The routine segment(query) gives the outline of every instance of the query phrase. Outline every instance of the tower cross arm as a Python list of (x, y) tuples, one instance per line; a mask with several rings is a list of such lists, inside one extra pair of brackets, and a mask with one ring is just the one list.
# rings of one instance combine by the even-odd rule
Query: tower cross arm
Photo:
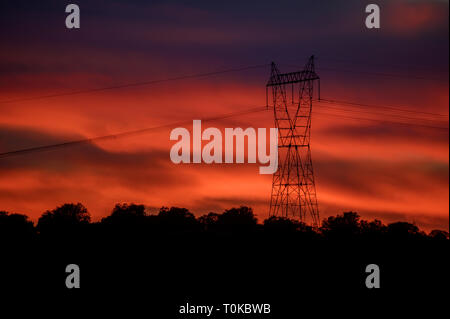
[(308, 70), (304, 70), (304, 71), (293, 72), (281, 74), (275, 74), (271, 76), (266, 86), (268, 87), (286, 84), (297, 83), (301, 82), (314, 80), (319, 79), (319, 76), (313, 71)]

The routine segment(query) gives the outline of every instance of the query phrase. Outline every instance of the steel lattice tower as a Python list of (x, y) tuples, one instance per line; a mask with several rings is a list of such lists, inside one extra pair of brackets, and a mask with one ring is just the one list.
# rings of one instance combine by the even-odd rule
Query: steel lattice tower
[(314, 69), (314, 57), (312, 56), (302, 71), (281, 74), (275, 64), (272, 61), (271, 75), (266, 87), (267, 103), (269, 99), (269, 87), (272, 94), (275, 124), (278, 129), (278, 170), (274, 173), (270, 206), (270, 216), (276, 216), (294, 218), (313, 226), (319, 226), (319, 217), (310, 147), (311, 111), (312, 113), (313, 87), (314, 81), (318, 80), (320, 95), (320, 80)]

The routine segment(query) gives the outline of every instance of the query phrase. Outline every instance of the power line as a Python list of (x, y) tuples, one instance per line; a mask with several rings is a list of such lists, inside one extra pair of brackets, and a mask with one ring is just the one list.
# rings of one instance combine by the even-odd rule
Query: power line
[(437, 72), (448, 75), (449, 71), (448, 69), (448, 65), (446, 66), (446, 70), (441, 69), (437, 70), (432, 68), (436, 68), (436, 65), (424, 65), (421, 61), (420, 64), (406, 65), (393, 64), (381, 63), (370, 61), (360, 61), (362, 60), (357, 61), (353, 59), (352, 60), (338, 59), (326, 57), (324, 58), (321, 57), (317, 59), (320, 61), (324, 61), (335, 62), (339, 64), (344, 64), (369, 66), (378, 67), (392, 68), (403, 69), (403, 70), (407, 69), (409, 70), (414, 69), (418, 70), (418, 69), (431, 71), (432, 69), (433, 73)]
[[(41, 146), (18, 150), (0, 153), (0, 159), (24, 154), (44, 151), (92, 143), (92, 142), (119, 138), (148, 133), (168, 128), (192, 123), (192, 119), (188, 121), (182, 121), (168, 124), (124, 132), (113, 134), (78, 140), (49, 145)], [(266, 106), (259, 106), (247, 110), (229, 113), (201, 119), (203, 122), (214, 121), (228, 118), (267, 110)]]
[(358, 117), (346, 116), (340, 114), (338, 115), (331, 113), (324, 112), (320, 112), (314, 111), (315, 114), (332, 116), (335, 118), (349, 119), (358, 120), (364, 120), (388, 124), (400, 125), (409, 126), (414, 127), (412, 126), (428, 128), (445, 130), (448, 131), (449, 127), (434, 126), (422, 124), (415, 123), (411, 123), (392, 121), (378, 119), (368, 118), (362, 118)]
[[(182, 125), (190, 124), (192, 120), (187, 121), (183, 121), (157, 126), (113, 134), (78, 140), (55, 144), (35, 147), (24, 149), (0, 153), (0, 159), (20, 155), (68, 147), (92, 143), (92, 142), (104, 140), (113, 139), (154, 132), (159, 130)], [(369, 118), (365, 118), (346, 116), (339, 114), (324, 112), (320, 112), (314, 111), (314, 114), (329, 116), (339, 119), (365, 120), (391, 124), (396, 125), (414, 126), (437, 129), (448, 130), (448, 127), (426, 125), (415, 123), (410, 123)], [(270, 110), (265, 106), (258, 106), (241, 111), (224, 114), (212, 117), (200, 118), (203, 122), (214, 121), (228, 118), (238, 116), (259, 112)]]
[(0, 104), (5, 104), (28, 101), (51, 98), (84, 94), (103, 91), (126, 88), (131, 87), (143, 86), (161, 83), (166, 82), (183, 80), (188, 79), (206, 77), (228, 73), (244, 71), (252, 69), (260, 68), (269, 66), (271, 64), (263, 64), (259, 65), (255, 65), (238, 68), (234, 68), (210, 72), (179, 76), (163, 79), (154, 80), (124, 84), (117, 85), (83, 90), (69, 92), (63, 93), (58, 93), (46, 95), (15, 99), (3, 101), (0, 101)]
[(314, 114), (333, 116), (333, 118), (349, 119), (356, 120), (365, 120), (383, 123), (398, 125), (414, 126), (428, 128), (436, 129), (449, 130), (449, 127), (437, 126), (430, 125), (418, 123), (408, 122), (391, 121), (387, 120), (371, 118), (365, 118), (342, 115), (343, 113), (338, 114), (334, 113), (324, 112), (318, 112), (314, 110)]
[[(369, 71), (365, 71), (346, 69), (331, 67), (318, 67), (317, 70), (320, 71), (326, 71), (339, 72), (350, 73), (363, 74), (375, 76), (389, 77), (398, 78), (402, 78), (418, 80), (422, 80), (435, 81), (445, 83), (449, 82), (448, 81), (448, 80), (436, 78), (432, 78), (424, 76), (414, 76), (396, 73), (373, 72)], [(283, 65), (295, 67), (301, 67), (300, 65), (290, 64), (281, 64)]]
[(448, 115), (435, 113), (419, 111), (410, 110), (406, 109), (406, 106), (401, 108), (392, 106), (380, 105), (368, 104), (356, 102), (337, 100), (325, 99), (321, 98), (320, 101), (335, 104), (344, 104), (361, 107), (371, 107), (376, 108), (393, 110), (410, 113), (414, 113), (430, 115), (442, 117), (447, 117), (448, 119)]
[(410, 120), (424, 121), (428, 121), (433, 123), (446, 124), (446, 122), (437, 120), (422, 118), (412, 117), (408, 117), (396, 114), (379, 113), (379, 112), (364, 111), (352, 109), (337, 107), (335, 107), (327, 105), (319, 104), (320, 107), (323, 107), (336, 110), (347, 111), (345, 112), (361, 113), (375, 115), (380, 115), (384, 116), (389, 115), (390, 118), (396, 118)]
[(419, 80), (423, 80), (436, 81), (445, 83), (449, 81), (441, 79), (421, 76), (414, 76), (401, 74), (389, 73), (376, 72), (364, 71), (359, 71), (346, 69), (334, 68), (324, 67), (320, 67), (317, 69), (326, 71), (345, 72), (349, 73), (366, 74), (376, 76), (392, 77), (397, 78), (403, 78)]
[[(170, 78), (147, 81), (124, 84), (90, 89), (62, 93), (58, 93), (33, 97), (8, 100), (4, 101), (0, 101), (0, 104), (5, 104), (30, 101), (35, 100), (68, 96), (77, 95), (110, 90), (149, 85), (173, 81), (211, 76), (229, 73), (233, 72), (237, 72), (269, 66), (271, 64), (261, 64), (259, 65), (255, 65), (238, 68), (233, 68), (210, 72), (179, 76)], [(336, 103), (342, 103), (361, 106), (376, 107), (401, 111), (403, 112), (418, 113), (439, 116), (444, 116), (448, 117), (448, 115), (439, 114), (427, 112), (422, 112), (402, 109), (393, 107), (356, 103), (334, 100), (320, 99), (324, 101)], [(395, 74), (387, 74), (368, 72), (362, 72), (370, 74), (404, 77), (403, 75)], [(361, 72), (348, 70), (323, 68), (324, 70), (328, 69), (329, 70), (348, 72), (354, 72), (361, 73)], [(298, 65), (286, 64), (292, 66), (299, 67)], [(416, 77), (419, 79), (425, 79), (425, 77)]]

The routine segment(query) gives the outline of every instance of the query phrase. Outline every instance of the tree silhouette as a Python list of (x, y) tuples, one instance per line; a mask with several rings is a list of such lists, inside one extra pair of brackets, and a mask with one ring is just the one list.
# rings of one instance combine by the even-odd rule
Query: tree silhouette
[(142, 222), (146, 216), (145, 209), (145, 205), (128, 204), (125, 203), (121, 204), (116, 204), (110, 216), (108, 216), (102, 219), (102, 223), (117, 224), (128, 224), (132, 223)]
[(306, 223), (291, 219), (283, 217), (272, 216), (264, 221), (263, 226), (264, 231), (270, 234), (277, 236), (288, 236), (296, 235), (301, 237), (306, 240), (311, 239), (318, 236), (318, 234), (312, 226), (308, 226)]
[(375, 220), (368, 222), (370, 221), (361, 220), (360, 223), (360, 231), (363, 236), (367, 239), (380, 239), (386, 234), (387, 230), (387, 226), (383, 224), (380, 220), (375, 219)]
[(406, 222), (394, 222), (396, 223), (392, 223), (387, 226), (387, 232), (388, 236), (392, 239), (408, 239), (422, 237), (426, 236), (425, 232), (421, 232), (417, 226), (413, 224)]
[(4, 211), (0, 211), (0, 240), (3, 241), (9, 240), (16, 241), (27, 241), (34, 238), (35, 234), (35, 230), (33, 222), (30, 221), (26, 215), (18, 214), (11, 214)]
[(37, 229), (39, 233), (43, 234), (47, 233), (58, 234), (70, 234), (78, 230), (82, 227), (90, 223), (90, 215), (86, 208), (80, 203), (75, 204), (69, 203), (58, 207), (51, 211), (47, 211), (38, 219)]
[(272, 216), (270, 217), (264, 221), (264, 230), (274, 233), (281, 233), (283, 234), (288, 233), (292, 233), (298, 231), (303, 225), (298, 221), (290, 219), (283, 217)]
[(321, 228), (314, 228), (296, 220), (282, 217), (271, 216), (265, 220), (262, 225), (258, 223), (252, 208), (245, 206), (225, 210), (222, 214), (212, 212), (197, 218), (187, 208), (173, 207), (162, 207), (156, 215), (150, 215), (146, 213), (145, 206), (131, 203), (116, 204), (109, 216), (103, 218), (100, 223), (92, 223), (88, 210), (80, 203), (75, 204), (69, 203), (43, 213), (35, 227), (27, 216), (0, 211), (0, 239), (21, 239), (25, 240), (50, 235), (65, 238), (74, 234), (86, 240), (94, 240), (100, 238), (104, 235), (112, 235), (108, 239), (113, 239), (117, 234), (121, 234), (120, 240), (128, 237), (144, 239), (149, 235), (178, 235), (187, 233), (252, 234), (276, 236), (292, 235), (295, 240), (308, 240), (320, 238), (345, 239), (352, 239), (356, 238), (370, 241), (406, 239), (419, 239), (430, 238), (436, 240), (449, 240), (449, 232), (441, 230), (433, 230), (427, 235), (415, 225), (407, 222), (395, 222), (386, 226), (379, 220), (365, 221), (355, 212), (345, 212), (341, 215), (331, 216), (323, 220)]
[(216, 224), (220, 230), (225, 231), (239, 232), (250, 231), (254, 231), (257, 227), (257, 220), (253, 212), (252, 208), (246, 206), (242, 206), (238, 208), (232, 208), (226, 211), (222, 214), (218, 216)]
[(159, 212), (158, 217), (158, 222), (165, 230), (176, 231), (195, 231), (200, 229), (200, 225), (195, 217), (189, 210), (185, 208), (171, 207), (170, 209), (166, 207), (162, 207)]
[(100, 228), (103, 232), (105, 236), (108, 236), (108, 240), (113, 241), (122, 241), (128, 239), (142, 239), (147, 235), (151, 235), (154, 231), (154, 227), (152, 228), (145, 210), (145, 206), (143, 205), (121, 203), (123, 204), (116, 204), (112, 211), (111, 215), (101, 219)]
[[(290, 287), (303, 287), (309, 291), (322, 291), (324, 287), (335, 287), (340, 294), (345, 286), (364, 288), (365, 267), (372, 262), (386, 270), (383, 281), (391, 284), (399, 277), (397, 286), (405, 287), (412, 277), (411, 285), (417, 285), (416, 274), (419, 269), (427, 274), (426, 282), (440, 282), (441, 276), (429, 277), (448, 266), (443, 262), (448, 246), (448, 231), (433, 230), (427, 237), (416, 225), (404, 222), (393, 223), (386, 226), (379, 220), (365, 221), (355, 212), (347, 212), (326, 218), (320, 228), (313, 228), (297, 220), (281, 217), (269, 217), (259, 224), (252, 208), (244, 206), (227, 209), (220, 213), (211, 212), (198, 218), (188, 209), (179, 207), (163, 207), (155, 214), (148, 214), (144, 205), (125, 203), (116, 204), (109, 215), (98, 222), (92, 222), (88, 211), (81, 203), (63, 205), (41, 215), (35, 229), (26, 216), (0, 212), (0, 234), (3, 257), (0, 267), (9, 262), (10, 266), (2, 269), (1, 285), (5, 286), (5, 278), (11, 278), (9, 287), (48, 287), (59, 287), (66, 290), (64, 268), (73, 262), (82, 268), (82, 289), (106, 289), (110, 291), (119, 287), (128, 293), (139, 286), (147, 292), (141, 296), (172, 296), (183, 301), (187, 293), (195, 295), (197, 289), (210, 294), (214, 287), (226, 287), (242, 293), (243, 298), (249, 295), (264, 297), (269, 291), (276, 295)], [(24, 237), (32, 239), (21, 242)]]
[(449, 238), (449, 232), (441, 230), (432, 230), (429, 235), (432, 239), (441, 240), (448, 240)]
[(357, 213), (353, 212), (345, 212), (343, 215), (331, 216), (326, 219), (322, 222), (321, 230), (326, 236), (335, 237), (347, 238), (356, 236), (360, 234), (360, 217)]
[(204, 231), (213, 231), (217, 230), (217, 222), (220, 215), (216, 213), (212, 212), (211, 212), (206, 215), (204, 215), (198, 218), (198, 220), (202, 227)]

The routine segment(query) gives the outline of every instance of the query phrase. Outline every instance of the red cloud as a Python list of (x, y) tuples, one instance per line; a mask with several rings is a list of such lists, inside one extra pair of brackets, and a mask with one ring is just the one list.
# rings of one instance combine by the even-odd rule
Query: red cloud
[(405, 34), (415, 34), (433, 29), (445, 25), (448, 18), (448, 7), (445, 7), (442, 3), (432, 2), (422, 3), (424, 2), (392, 2), (385, 8), (381, 10), (381, 15), (385, 14), (386, 18), (384, 19), (386, 28), (394, 33)]

